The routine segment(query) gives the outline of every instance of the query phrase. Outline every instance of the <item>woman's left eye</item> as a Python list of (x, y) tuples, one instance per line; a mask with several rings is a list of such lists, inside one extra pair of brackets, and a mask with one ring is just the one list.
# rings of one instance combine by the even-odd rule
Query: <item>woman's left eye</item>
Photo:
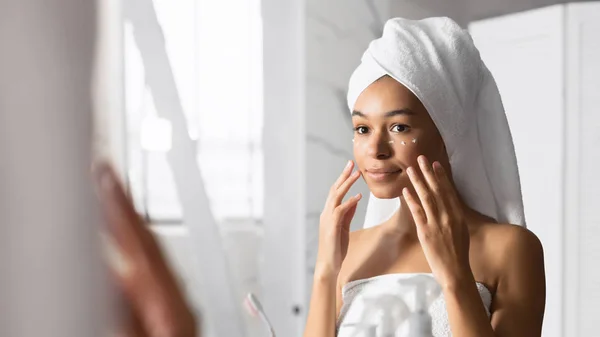
[(401, 133), (404, 132), (408, 131), (409, 127), (410, 126), (404, 125), (395, 125), (392, 127), (392, 131), (399, 132)]

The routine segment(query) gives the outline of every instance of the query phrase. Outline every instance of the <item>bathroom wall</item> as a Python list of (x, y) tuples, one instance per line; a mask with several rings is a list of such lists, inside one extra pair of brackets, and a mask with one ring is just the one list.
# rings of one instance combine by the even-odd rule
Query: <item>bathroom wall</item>
[[(299, 335), (303, 331), (312, 282), (312, 276), (316, 255), (319, 219), (328, 191), (348, 160), (352, 159), (352, 127), (346, 101), (346, 91), (349, 78), (370, 41), (381, 34), (382, 25), (389, 15), (388, 0), (285, 1), (265, 0), (263, 4), (264, 46), (264, 94), (265, 124), (263, 142), (265, 148), (264, 255), (260, 277), (263, 283), (263, 296), (266, 308), (273, 320), (277, 331), (288, 331), (289, 335)], [(366, 198), (360, 205), (352, 225), (354, 229), (362, 227)], [(359, 181), (349, 194), (361, 192), (366, 195), (368, 191), (363, 183)]]
[(466, 27), (469, 19), (466, 0), (450, 0), (452, 1), (435, 0), (403, 1), (391, 1), (391, 12), (392, 16), (397, 16), (412, 19), (420, 19), (428, 17), (443, 16), (447, 16), (453, 19), (463, 27)]
[[(306, 62), (306, 97), (305, 120), (306, 154), (306, 225), (307, 289), (310, 289), (318, 239), (319, 216), (321, 212), (331, 184), (337, 179), (348, 160), (353, 159), (352, 144), (353, 131), (346, 96), (349, 77), (360, 61), (361, 56), (371, 40), (381, 35), (384, 21), (389, 18), (389, 0), (340, 0), (330, 1), (306, 0), (306, 44), (305, 48)], [(361, 192), (365, 198), (360, 202), (352, 225), (353, 230), (362, 227), (369, 192), (361, 178), (347, 195), (351, 196)]]

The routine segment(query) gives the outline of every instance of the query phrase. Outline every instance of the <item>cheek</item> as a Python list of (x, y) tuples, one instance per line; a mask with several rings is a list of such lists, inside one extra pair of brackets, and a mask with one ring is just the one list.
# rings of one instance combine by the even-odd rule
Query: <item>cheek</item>
[(401, 142), (395, 141), (393, 145), (395, 152), (395, 156), (407, 165), (413, 166), (418, 165), (417, 158), (421, 155), (425, 155), (431, 162), (443, 160), (440, 154), (445, 152), (443, 150), (443, 142), (436, 137), (433, 137), (423, 132), (422, 133), (410, 136), (410, 141), (407, 140), (404, 145)]
[[(419, 140), (418, 138), (412, 138), (403, 143), (395, 141), (393, 145), (394, 152), (397, 159), (406, 165), (410, 165), (411, 166), (417, 163), (417, 159), (419, 155), (423, 153), (424, 146)], [(417, 140), (413, 143), (412, 139)]]
[(417, 159), (420, 154), (422, 154), (422, 149), (417, 145), (413, 145), (411, 146), (407, 146), (402, 149), (398, 151), (400, 156), (402, 157), (402, 161), (406, 164), (412, 166), (416, 165), (417, 163)]
[(355, 161), (359, 169), (362, 170), (363, 168), (363, 163), (367, 155), (367, 153), (366, 142), (362, 142), (359, 140), (355, 139), (353, 143), (353, 153)]
[(359, 155), (363, 156), (367, 154), (368, 149), (369, 145), (368, 143), (369, 141), (364, 136), (362, 137), (356, 137), (352, 140), (353, 144), (353, 150), (355, 155)]

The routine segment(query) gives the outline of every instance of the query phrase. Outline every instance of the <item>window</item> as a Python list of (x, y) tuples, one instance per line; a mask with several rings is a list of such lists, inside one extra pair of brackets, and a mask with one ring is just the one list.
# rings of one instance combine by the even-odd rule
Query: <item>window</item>
[[(167, 153), (171, 146), (171, 130), (169, 121), (159, 117), (154, 103), (153, 88), (148, 86), (146, 67), (161, 67), (161, 71), (174, 78), (179, 103), (182, 107), (189, 135), (196, 145), (196, 157), (210, 202), (213, 215), (218, 222), (248, 220), (258, 221), (262, 217), (263, 165), (261, 140), (262, 134), (262, 53), (260, 13), (259, 2), (254, 0), (232, 0), (224, 1), (202, 0), (153, 0), (156, 17), (151, 12), (145, 20), (156, 20), (160, 29), (145, 31), (126, 17), (124, 30), (127, 163), (128, 177), (136, 206), (154, 223), (181, 223), (183, 215), (172, 173), (167, 160)], [(136, 39), (136, 34), (143, 34), (158, 48), (165, 48), (169, 63), (145, 63)]]

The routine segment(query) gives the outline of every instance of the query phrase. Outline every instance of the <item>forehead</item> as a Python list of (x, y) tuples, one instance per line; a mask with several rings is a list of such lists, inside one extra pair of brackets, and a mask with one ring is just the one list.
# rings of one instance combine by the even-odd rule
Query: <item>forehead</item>
[(354, 110), (359, 111), (365, 114), (385, 112), (401, 109), (409, 109), (418, 112), (424, 111), (424, 107), (416, 96), (412, 92), (399, 82), (388, 76), (384, 76), (370, 85), (360, 94), (355, 103)]

